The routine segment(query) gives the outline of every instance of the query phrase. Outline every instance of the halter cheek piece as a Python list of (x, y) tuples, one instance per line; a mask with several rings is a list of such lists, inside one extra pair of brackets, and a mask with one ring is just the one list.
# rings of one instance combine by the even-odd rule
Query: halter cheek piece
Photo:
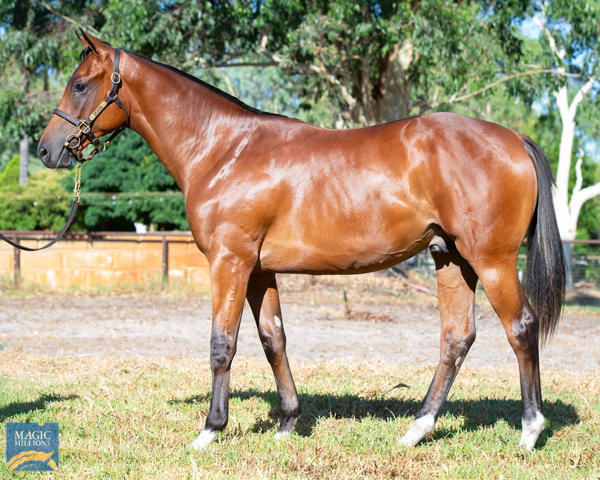
[[(122, 102), (118, 97), (118, 91), (122, 83), (121, 77), (119, 73), (119, 65), (120, 49), (115, 49), (113, 71), (111, 74), (111, 88), (106, 97), (92, 112), (86, 120), (79, 120), (57, 108), (52, 112), (77, 127), (77, 132), (67, 136), (65, 141), (64, 146), (76, 159), (80, 163), (90, 160), (97, 154), (105, 150), (112, 140), (129, 125), (129, 116)], [(124, 111), (126, 118), (125, 124), (113, 132), (106, 141), (102, 141), (93, 134), (92, 127), (94, 122), (109, 105), (114, 102)], [(83, 137), (87, 138), (94, 148), (89, 154), (84, 156), (82, 147), (84, 142)]]

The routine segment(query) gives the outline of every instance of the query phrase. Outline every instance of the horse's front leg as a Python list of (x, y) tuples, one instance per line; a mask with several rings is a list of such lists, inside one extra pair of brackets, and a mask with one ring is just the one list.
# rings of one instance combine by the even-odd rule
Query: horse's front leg
[(249, 277), (255, 262), (248, 259), (249, 256), (235, 256), (231, 254), (231, 250), (228, 249), (221, 254), (214, 256), (211, 260), (210, 273), (211, 277), (213, 318), (210, 346), (210, 358), (212, 374), (212, 392), (209, 412), (206, 421), (205, 428), (192, 444), (193, 449), (204, 449), (215, 439), (220, 431), (224, 429), (228, 421), (228, 414), (230, 367), (236, 351), (237, 338)]

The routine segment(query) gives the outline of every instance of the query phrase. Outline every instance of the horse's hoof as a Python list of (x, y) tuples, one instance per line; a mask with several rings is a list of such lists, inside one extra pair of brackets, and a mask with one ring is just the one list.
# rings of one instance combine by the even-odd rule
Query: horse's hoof
[(525, 447), (529, 451), (533, 450), (535, 446), (537, 439), (542, 431), (544, 430), (545, 424), (545, 418), (541, 412), (536, 412), (536, 416), (532, 421), (528, 422), (524, 419), (522, 421), (522, 434), (521, 438), (520, 445)]
[(201, 432), (201, 433), (194, 441), (191, 445), (192, 448), (196, 450), (203, 450), (207, 448), (209, 444), (213, 442), (218, 436), (218, 431), (206, 429)]
[(432, 414), (428, 414), (415, 420), (412, 424), (408, 431), (399, 441), (399, 445), (410, 446), (415, 446), (422, 440), (425, 435), (433, 430), (435, 423), (435, 419)]
[(275, 434), (274, 438), (277, 440), (282, 440), (288, 438), (291, 434), (291, 432), (289, 431), (279, 431)]

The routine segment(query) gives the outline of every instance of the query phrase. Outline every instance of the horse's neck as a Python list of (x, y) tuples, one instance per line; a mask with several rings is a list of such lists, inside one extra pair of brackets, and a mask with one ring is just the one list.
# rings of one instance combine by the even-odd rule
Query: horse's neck
[(162, 66), (135, 56), (128, 56), (137, 64), (131, 79), (125, 81), (131, 84), (129, 90), (131, 97), (131, 128), (144, 138), (185, 193), (191, 179), (197, 175), (207, 174), (223, 156), (226, 150), (234, 146), (241, 132), (248, 129), (256, 119), (256, 114), (212, 91), (208, 88)]

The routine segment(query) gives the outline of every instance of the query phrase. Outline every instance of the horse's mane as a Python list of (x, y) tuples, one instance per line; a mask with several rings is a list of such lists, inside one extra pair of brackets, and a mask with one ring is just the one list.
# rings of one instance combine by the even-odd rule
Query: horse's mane
[(170, 65), (162, 63), (126, 49), (122, 49), (127, 53), (159, 66), (163, 67), (198, 84), (214, 93), (239, 106), (253, 113), (276, 116), (286, 118), (284, 115), (263, 111), (248, 105), (239, 99), (200, 79), (190, 74)]
[[(287, 118), (286, 116), (269, 112), (263, 111), (248, 105), (239, 99), (229, 94), (210, 84), (205, 82), (190, 74), (170, 65), (159, 62), (140, 54), (123, 48), (122, 50), (132, 55), (145, 60), (156, 65), (163, 67), (187, 79), (199, 84), (203, 87), (233, 103), (253, 113), (266, 115), (270, 115)], [(93, 51), (88, 45), (80, 52), (79, 57), (81, 62)], [(106, 45), (111, 46), (109, 43), (104, 42)]]

